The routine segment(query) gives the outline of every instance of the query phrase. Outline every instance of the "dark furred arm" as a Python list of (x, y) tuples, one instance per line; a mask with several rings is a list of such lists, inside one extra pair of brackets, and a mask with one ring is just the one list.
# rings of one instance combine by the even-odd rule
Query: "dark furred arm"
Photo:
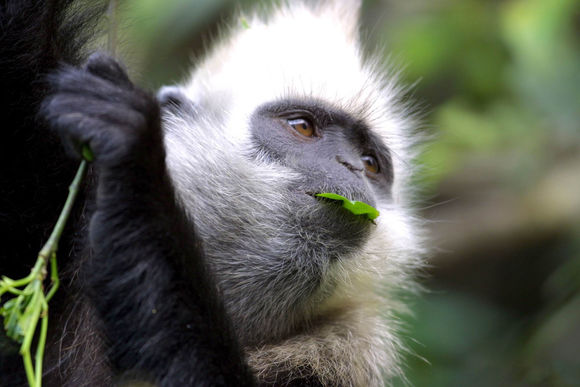
[(212, 385), (251, 385), (254, 381), (213, 283), (205, 267), (202, 250), (196, 242), (194, 229), (175, 200), (173, 188), (166, 170), (158, 104), (155, 99), (132, 84), (121, 67), (113, 59), (96, 53), (89, 60), (83, 69), (65, 68), (51, 78), (55, 93), (44, 102), (43, 114), (57, 130), (67, 149), (78, 157), (83, 144), (88, 144), (95, 156), (94, 162), (99, 174), (95, 211), (91, 219), (89, 236), (92, 256), (84, 265), (81, 272), (87, 293), (101, 317), (110, 348), (109, 357), (116, 372), (150, 380), (163, 386)]

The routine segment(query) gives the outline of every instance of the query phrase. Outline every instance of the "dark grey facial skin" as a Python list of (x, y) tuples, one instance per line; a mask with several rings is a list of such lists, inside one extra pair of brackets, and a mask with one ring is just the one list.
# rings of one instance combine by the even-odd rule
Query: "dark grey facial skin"
[[(345, 113), (328, 107), (317, 101), (306, 101), (286, 100), (264, 105), (256, 111), (251, 120), (251, 131), (255, 154), (293, 170), (303, 177), (299, 183), (289, 187), (297, 206), (313, 208), (312, 200), (315, 193), (331, 192), (376, 206), (378, 197), (390, 197), (390, 189), (393, 179), (392, 168), (388, 149), (369, 130), (366, 126)], [(369, 228), (373, 226), (365, 217), (356, 216), (341, 208), (341, 203), (317, 198), (319, 208), (314, 207), (317, 217), (308, 217), (307, 221), (312, 224), (302, 224), (301, 227), (314, 228), (326, 231), (328, 240), (339, 241), (341, 245), (356, 249), (366, 241)], [(314, 134), (310, 137), (305, 136), (295, 130), (287, 121), (296, 119), (304, 119), (314, 127)], [(379, 164), (379, 173), (373, 173), (366, 170), (362, 158), (366, 156), (373, 156)], [(337, 251), (339, 257), (347, 251)]]
[[(299, 185), (292, 188), (299, 193), (314, 194), (324, 192), (338, 193), (352, 200), (358, 200), (375, 206), (377, 196), (390, 196), (390, 189), (393, 179), (393, 172), (388, 149), (370, 131), (365, 125), (343, 112), (329, 108), (317, 101), (281, 101), (265, 105), (258, 109), (251, 119), (252, 136), (256, 154), (266, 155), (271, 161), (292, 169), (302, 175), (303, 179)], [(314, 127), (314, 134), (310, 137), (304, 136), (293, 128), (288, 121), (294, 119), (304, 119)], [(377, 174), (365, 169), (363, 158), (369, 156), (374, 157), (380, 166)]]

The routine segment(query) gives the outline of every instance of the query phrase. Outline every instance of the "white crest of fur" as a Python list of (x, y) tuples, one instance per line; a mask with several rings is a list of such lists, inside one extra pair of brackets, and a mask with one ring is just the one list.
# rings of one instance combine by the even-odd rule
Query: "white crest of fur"
[[(399, 89), (394, 79), (384, 76), (378, 60), (363, 61), (356, 22), (358, 7), (350, 2), (333, 1), (312, 8), (300, 3), (284, 7), (265, 20), (256, 16), (246, 17), (249, 28), (238, 26), (198, 67), (182, 90), (193, 103), (197, 112), (190, 117), (168, 112), (164, 118), (169, 169), (181, 199), (194, 218), (230, 313), (246, 347), (249, 361), (262, 381), (273, 381), (279, 373), (302, 378), (312, 372), (324, 383), (330, 385), (381, 386), (383, 378), (399, 373), (399, 342), (393, 312), (403, 309), (398, 294), (402, 289), (412, 289), (412, 273), (420, 264), (422, 253), (415, 223), (407, 208), (407, 187), (410, 171), (412, 123), (398, 103)], [(308, 284), (297, 279), (290, 283), (268, 277), (281, 263), (260, 255), (262, 251), (279, 251), (281, 262), (297, 253), (290, 250), (297, 230), (286, 230), (288, 214), (300, 214), (301, 209), (292, 208), (283, 193), (288, 184), (301, 178), (290, 169), (261, 160), (250, 160), (246, 152), (251, 146), (249, 123), (251, 114), (262, 104), (290, 98), (313, 99), (346, 112), (367, 124), (384, 142), (391, 152), (395, 177), (391, 197), (380, 198), (377, 207), (381, 213), (365, 246), (332, 265), (321, 264), (322, 283), (310, 302), (295, 312), (291, 303), (301, 295)], [(263, 248), (244, 244), (246, 239), (264, 243)], [(274, 341), (261, 336), (270, 332)], [(316, 239), (316, 235), (304, 235), (308, 239)], [(262, 297), (248, 298), (257, 293)], [(281, 292), (275, 286), (285, 286)]]

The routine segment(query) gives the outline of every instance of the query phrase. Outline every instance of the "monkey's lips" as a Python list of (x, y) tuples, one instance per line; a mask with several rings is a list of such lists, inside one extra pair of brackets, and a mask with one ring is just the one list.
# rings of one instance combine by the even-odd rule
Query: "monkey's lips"
[(349, 212), (356, 216), (360, 216), (372, 221), (379, 216), (379, 211), (372, 206), (362, 201), (351, 200), (342, 195), (334, 193), (328, 193), (306, 192), (306, 194), (319, 201), (340, 205), (344, 210)]

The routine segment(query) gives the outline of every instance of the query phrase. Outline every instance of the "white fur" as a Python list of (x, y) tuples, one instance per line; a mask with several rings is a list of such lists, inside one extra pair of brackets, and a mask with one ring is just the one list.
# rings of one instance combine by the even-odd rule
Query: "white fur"
[[(356, 21), (357, 9), (336, 1), (310, 8), (300, 3), (283, 7), (265, 20), (255, 16), (245, 16), (250, 28), (237, 26), (196, 69), (188, 82), (180, 87), (196, 108), (195, 115), (166, 114), (164, 120), (168, 165), (181, 199), (196, 224), (208, 258), (251, 365), (262, 381), (272, 381), (280, 372), (302, 377), (301, 372), (314, 372), (327, 385), (381, 385), (383, 378), (399, 373), (399, 343), (394, 312), (401, 310), (400, 290), (413, 289), (412, 274), (420, 264), (422, 253), (416, 225), (407, 208), (413, 122), (398, 103), (399, 88), (394, 79), (385, 76), (377, 59), (363, 62)], [(288, 199), (287, 188), (301, 177), (290, 169), (247, 156), (251, 145), (249, 125), (250, 116), (259, 105), (286, 98), (314, 98), (365, 122), (383, 141), (391, 152), (394, 170), (392, 196), (385, 195), (376, 205), (381, 213), (365, 245), (332, 264), (325, 257), (326, 252), (338, 247), (324, 245), (323, 231), (304, 228), (292, 220), (316, 216), (316, 201), (294, 202)], [(320, 287), (312, 287), (312, 278), (321, 278)]]

